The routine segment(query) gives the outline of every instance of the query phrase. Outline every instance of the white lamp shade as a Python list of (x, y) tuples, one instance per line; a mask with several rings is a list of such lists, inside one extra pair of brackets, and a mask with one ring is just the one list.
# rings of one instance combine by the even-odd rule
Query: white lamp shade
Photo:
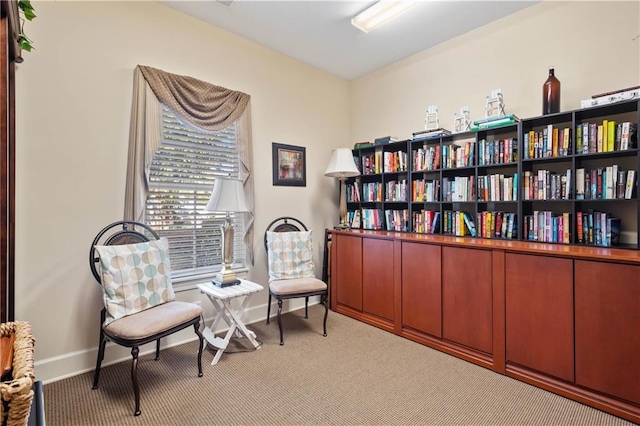
[(351, 149), (347, 148), (337, 148), (332, 151), (331, 157), (327, 168), (324, 174), (324, 176), (341, 178), (342, 177), (350, 177), (359, 176), (360, 173), (355, 164)]
[(215, 212), (246, 212), (250, 211), (246, 203), (242, 181), (238, 180), (220, 178), (216, 178), (215, 181), (211, 196), (204, 210), (204, 211)]

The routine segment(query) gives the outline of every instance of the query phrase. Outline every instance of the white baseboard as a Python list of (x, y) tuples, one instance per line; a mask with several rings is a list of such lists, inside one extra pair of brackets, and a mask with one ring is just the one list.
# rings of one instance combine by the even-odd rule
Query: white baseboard
[[(40, 360), (35, 362), (36, 379), (41, 381), (45, 384), (53, 382), (94, 370), (98, 351), (98, 347), (72, 352)], [(106, 346), (102, 367), (120, 362), (132, 360), (130, 349), (108, 342)], [(191, 327), (161, 339), (161, 349), (179, 345), (198, 339)], [(266, 320), (266, 304), (246, 309), (243, 316), (245, 324), (250, 324)], [(304, 308), (304, 299), (291, 299), (283, 304), (283, 313), (293, 311)], [(155, 341), (140, 347), (140, 356), (155, 352)], [(271, 311), (272, 319), (277, 312), (277, 304), (273, 302)], [(225, 327), (220, 327), (216, 332), (225, 332), (228, 328), (225, 322), (221, 321)], [(319, 303), (316, 297), (309, 300), (309, 306)], [(213, 318), (205, 318), (205, 324), (211, 325)], [(203, 358), (203, 367), (207, 364)]]

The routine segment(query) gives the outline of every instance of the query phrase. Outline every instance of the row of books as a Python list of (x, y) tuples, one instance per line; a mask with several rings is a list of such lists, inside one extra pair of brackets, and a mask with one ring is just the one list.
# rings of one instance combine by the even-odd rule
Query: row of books
[(608, 247), (617, 246), (620, 244), (621, 221), (619, 218), (614, 218), (605, 213), (590, 211), (585, 212), (579, 211), (576, 212), (577, 232), (577, 244), (584, 244)]
[(516, 213), (499, 211), (484, 211), (477, 214), (477, 232), (478, 236), (485, 238), (513, 239), (517, 239), (517, 226)]
[(632, 199), (636, 186), (636, 170), (623, 170), (617, 165), (612, 165), (589, 170), (582, 168), (576, 170), (576, 199)]
[(476, 232), (475, 225), (471, 214), (463, 211), (443, 211), (443, 227), (442, 232), (444, 235), (465, 236), (469, 236), (476, 237)]
[(565, 174), (559, 174), (553, 171), (543, 169), (536, 171), (523, 171), (523, 200), (566, 200), (571, 199), (571, 169), (567, 169)]
[(404, 209), (405, 210), (388, 210), (384, 211), (386, 224), (386, 229), (391, 231), (408, 232), (410, 224), (409, 223), (409, 219), (408, 210)]
[(481, 175), (477, 176), (477, 201), (485, 202), (494, 201), (517, 201), (518, 177), (517, 172), (512, 176), (506, 176), (502, 174)]
[(474, 201), (474, 176), (455, 176), (457, 177), (449, 178), (445, 177), (442, 181), (442, 199), (446, 202), (457, 202)]
[[(443, 216), (443, 226), (442, 233), (446, 235), (481, 237), (486, 238), (517, 239), (517, 221), (515, 212), (487, 211), (479, 212), (474, 220), (472, 214), (462, 211), (444, 211)], [(620, 245), (621, 220), (606, 213), (594, 211), (577, 211), (576, 216), (576, 231), (578, 244), (613, 247)], [(571, 213), (557, 213), (550, 211), (534, 211), (532, 215), (524, 215), (524, 235), (526, 240), (531, 241), (570, 244), (572, 232)], [(408, 210), (387, 210), (383, 213), (381, 209), (362, 209), (362, 228), (367, 229), (384, 229), (403, 232), (409, 232)], [(440, 211), (424, 210), (413, 213), (411, 223), (414, 233), (440, 234)], [(360, 210), (348, 212), (347, 220), (352, 228), (360, 228), (361, 216)], [(384, 217), (384, 224), (380, 221)]]
[(456, 168), (473, 166), (475, 146), (475, 141), (466, 141), (463, 146), (452, 144), (442, 146), (442, 168)]
[[(411, 184), (411, 202), (436, 202), (440, 200), (447, 202), (477, 201), (481, 202), (500, 201), (516, 201), (518, 197), (518, 174), (514, 173), (513, 177), (502, 174), (478, 175), (475, 180), (476, 184), (474, 189), (474, 176), (460, 176), (452, 178), (445, 177), (441, 185), (439, 180), (429, 180), (421, 179), (413, 180)], [(589, 170), (582, 168), (576, 169), (575, 190), (575, 198), (579, 200), (602, 199), (632, 199), (635, 195), (637, 187), (636, 170), (623, 170), (618, 164)], [(572, 187), (572, 170), (568, 168), (564, 174), (544, 169), (536, 171), (523, 171), (523, 200), (529, 201), (544, 200), (571, 200), (573, 196)], [(362, 184), (363, 197), (361, 199), (358, 186), (350, 183), (346, 185), (347, 202), (381, 202), (382, 200), (395, 202), (407, 200), (407, 183), (405, 179), (398, 181), (390, 181), (383, 185), (377, 181)]]
[(557, 128), (550, 124), (539, 131), (524, 132), (523, 159), (529, 159), (552, 158), (566, 156), (571, 152), (572, 142), (572, 135), (571, 128)]
[(440, 168), (440, 145), (430, 146), (425, 145), (421, 148), (416, 149), (412, 151), (412, 166), (414, 171), (436, 170)]
[(392, 152), (383, 152), (383, 159), (384, 163), (383, 172), (388, 173), (407, 171), (407, 153), (404, 151), (396, 151)]
[(383, 192), (384, 188), (381, 182), (371, 182), (369, 183), (363, 183), (362, 188), (363, 196), (362, 198), (363, 202), (381, 202), (384, 196)]
[(408, 187), (406, 179), (395, 181), (390, 181), (385, 183), (385, 201), (392, 202), (405, 202), (408, 200), (407, 195), (408, 191)]
[(417, 233), (423, 233), (434, 234), (439, 233), (440, 221), (440, 212), (432, 210), (421, 210), (413, 213), (412, 217), (413, 231)]
[(637, 147), (637, 123), (623, 122), (617, 123), (612, 120), (605, 120), (601, 123), (583, 123), (576, 127), (576, 154), (583, 154), (618, 151), (631, 149)]
[(557, 213), (550, 211), (534, 211), (532, 215), (523, 215), (524, 236), (526, 240), (531, 241), (559, 243), (569, 244), (571, 240), (571, 216), (569, 212)]
[(382, 151), (376, 151), (375, 153), (362, 156), (361, 161), (362, 166), (361, 169), (361, 174), (366, 175), (379, 174), (383, 172), (383, 167), (384, 163), (382, 153)]
[(517, 149), (517, 138), (506, 138), (501, 140), (487, 140), (483, 139), (478, 142), (478, 165), (490, 165), (511, 163), (516, 162), (518, 158)]
[(428, 180), (421, 179), (417, 180), (412, 180), (412, 196), (411, 198), (412, 202), (435, 202), (439, 201), (440, 187), (440, 180)]

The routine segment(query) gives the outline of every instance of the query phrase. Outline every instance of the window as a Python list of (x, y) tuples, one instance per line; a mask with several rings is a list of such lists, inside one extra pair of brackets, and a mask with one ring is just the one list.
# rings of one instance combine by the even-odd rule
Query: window
[[(202, 211), (209, 199), (216, 177), (220, 176), (238, 178), (239, 167), (236, 122), (219, 131), (208, 131), (201, 129), (186, 121), (162, 104), (162, 140), (150, 163), (148, 192), (146, 202), (145, 222), (169, 240), (172, 276), (176, 278), (217, 272), (222, 265), (221, 228), (226, 214), (206, 213)], [(243, 239), (245, 215), (232, 215), (232, 221), (235, 227), (234, 240), (234, 267), (244, 266), (245, 260)]]

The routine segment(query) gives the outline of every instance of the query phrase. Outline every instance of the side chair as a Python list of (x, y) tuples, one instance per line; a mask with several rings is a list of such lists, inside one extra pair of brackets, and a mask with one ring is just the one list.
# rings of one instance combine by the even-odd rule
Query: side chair
[(315, 277), (314, 267), (312, 258), (313, 252), (311, 233), (301, 221), (292, 217), (280, 217), (271, 222), (266, 229), (264, 237), (264, 242), (268, 257), (269, 269), (269, 298), (266, 324), (270, 323), (271, 302), (273, 297), (278, 301), (277, 317), (280, 334), (280, 345), (284, 345), (281, 315), (283, 300), (305, 297), (305, 318), (308, 319), (308, 302), (310, 296), (320, 296), (320, 302), (324, 305), (325, 309), (323, 324), (323, 336), (327, 336), (326, 326), (328, 311), (328, 287), (326, 283)]
[(134, 391), (135, 407), (134, 416), (140, 416), (140, 395), (137, 371), (139, 346), (156, 341), (155, 360), (159, 360), (160, 350), (160, 339), (192, 325), (199, 340), (197, 359), (198, 377), (202, 377), (202, 356), (204, 340), (199, 329), (203, 311), (201, 307), (193, 303), (176, 301), (170, 278), (170, 264), (168, 256), (168, 242), (147, 225), (131, 221), (118, 221), (107, 226), (98, 233), (91, 245), (89, 255), (90, 267), (93, 275), (102, 287), (104, 306), (100, 314), (100, 330), (99, 347), (92, 389), (97, 389), (106, 343), (110, 341), (122, 346), (131, 348), (132, 359), (131, 376)]

